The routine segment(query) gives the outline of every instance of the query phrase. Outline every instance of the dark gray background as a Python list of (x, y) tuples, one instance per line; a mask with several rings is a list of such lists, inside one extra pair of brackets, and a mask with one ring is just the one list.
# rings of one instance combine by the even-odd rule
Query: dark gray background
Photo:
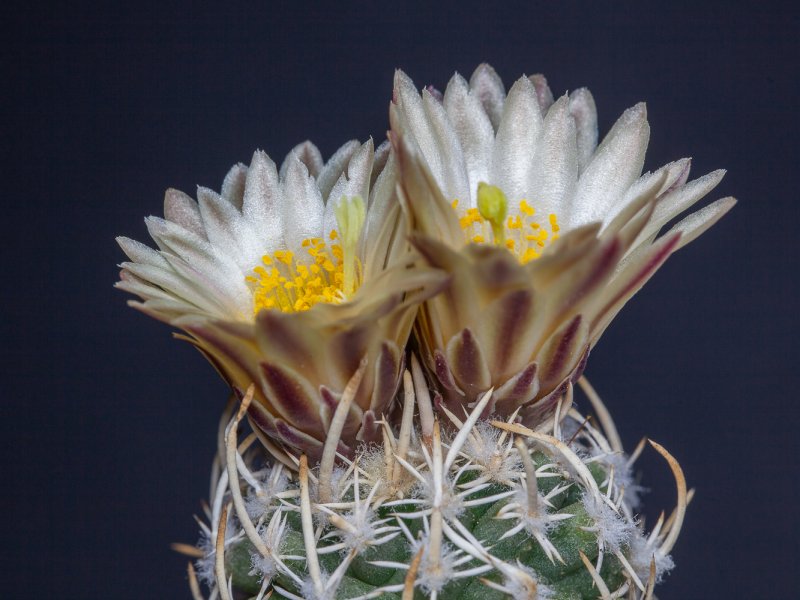
[[(711, 198), (735, 194), (741, 203), (712, 231), (673, 258), (611, 327), (591, 357), (587, 373), (617, 417), (629, 448), (645, 433), (671, 449), (698, 491), (674, 555), (678, 567), (659, 591), (661, 599), (788, 598), (796, 594), (797, 514), (797, 201), (798, 11), (775, 3), (530, 3), (439, 8), (386, 2), (321, 8), (302, 3), (220, 7), (208, 12), (192, 3), (160, 3), (158, 8), (137, 2), (125, 7), (22, 5), (2, 9), (3, 234), (2, 401), (3, 598), (187, 598), (183, 559), (169, 551), (168, 542), (196, 540), (195, 514), (205, 494), (216, 423), (227, 390), (193, 349), (171, 339), (169, 329), (125, 307), (125, 295), (112, 289), (122, 256), (113, 239), (119, 233), (145, 241), (144, 215), (160, 214), (164, 188), (172, 186), (192, 193), (197, 183), (217, 188), (229, 166), (262, 147), (278, 161), (297, 142), (311, 137), (327, 156), (348, 138), (384, 137), (394, 67), (403, 67), (417, 83), (444, 86), (455, 69), (468, 77), (478, 62), (489, 61), (508, 84), (523, 73), (544, 72), (556, 94), (587, 85), (597, 101), (603, 134), (626, 107), (646, 99), (653, 133), (646, 168), (691, 155), (695, 176), (723, 166), (730, 172)], [(666, 466), (650, 451), (644, 461), (648, 516), (674, 505), (674, 492)]]

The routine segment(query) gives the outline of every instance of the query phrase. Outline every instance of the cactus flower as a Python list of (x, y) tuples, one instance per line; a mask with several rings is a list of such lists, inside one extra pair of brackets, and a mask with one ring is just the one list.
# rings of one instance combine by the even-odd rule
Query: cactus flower
[[(443, 95), (429, 87), (420, 94), (406, 75), (397, 72), (391, 105), (389, 142), (374, 150), (372, 142), (344, 144), (326, 164), (310, 142), (294, 148), (279, 170), (264, 152), (256, 152), (250, 166), (234, 165), (218, 193), (200, 187), (196, 199), (170, 189), (165, 196), (164, 217), (145, 220), (157, 250), (125, 237), (118, 240), (128, 257), (117, 286), (139, 297), (131, 305), (175, 327), (208, 358), (240, 397), (223, 411), (209, 502), (198, 546), (174, 545), (194, 560), (187, 568), (193, 598), (203, 598), (201, 582), (213, 598), (293, 600), (445, 599), (528, 600), (652, 599), (656, 585), (674, 566), (671, 555), (693, 493), (676, 459), (662, 445), (649, 441), (673, 471), (677, 496), (675, 510), (661, 515), (648, 534), (637, 512), (642, 488), (632, 466), (646, 445), (645, 440), (628, 456), (609, 411), (581, 373), (591, 349), (618, 311), (671, 255), (713, 225), (735, 202), (730, 197), (707, 205), (662, 233), (666, 225), (716, 187), (722, 170), (688, 182), (688, 158), (641, 175), (649, 133), (644, 104), (626, 110), (599, 146), (594, 101), (584, 88), (555, 101), (543, 76), (521, 77), (507, 93), (492, 68), (482, 64), (468, 82), (455, 74)], [(597, 422), (572, 405), (575, 381), (583, 391)]]
[(550, 416), (568, 384), (579, 376), (589, 352), (616, 313), (635, 294), (670, 255), (697, 237), (731, 208), (735, 201), (727, 197), (693, 213), (661, 235), (661, 228), (712, 190), (725, 173), (719, 170), (687, 183), (690, 161), (686, 158), (641, 175), (650, 131), (643, 103), (626, 110), (599, 145), (594, 100), (585, 88), (555, 100), (543, 76), (521, 77), (506, 94), (502, 81), (488, 65), (479, 66), (468, 82), (456, 73), (442, 94), (428, 87), (420, 94), (410, 79), (398, 70), (390, 111), (393, 143), (397, 154), (400, 198), (405, 210), (411, 238), (429, 265), (452, 275), (447, 289), (423, 304), (415, 329), (425, 364), (436, 380), (451, 411), (461, 404), (472, 406), (489, 388), (495, 390), (485, 414), (509, 415), (519, 408), (524, 422), (534, 427)]
[(365, 358), (368, 364), (361, 386), (344, 420), (339, 451), (349, 455), (358, 440), (367, 439), (376, 432), (375, 424), (395, 396), (404, 362), (404, 350), (422, 293), (434, 292), (442, 276), (428, 268), (408, 269), (409, 255), (395, 194), (394, 166), (386, 144), (375, 152), (371, 141), (345, 143), (325, 165), (316, 147), (306, 142), (290, 152), (279, 171), (265, 153), (257, 151), (248, 167), (238, 163), (225, 178), (220, 193), (199, 187), (196, 201), (179, 191), (168, 190), (164, 201), (164, 218), (150, 217), (145, 221), (158, 250), (124, 237), (118, 240), (130, 260), (123, 265), (118, 287), (142, 298), (129, 304), (186, 332), (183, 337), (195, 345), (240, 395), (254, 382), (257, 390), (248, 415), (266, 446), (275, 450), (282, 446), (318, 457), (344, 386)]

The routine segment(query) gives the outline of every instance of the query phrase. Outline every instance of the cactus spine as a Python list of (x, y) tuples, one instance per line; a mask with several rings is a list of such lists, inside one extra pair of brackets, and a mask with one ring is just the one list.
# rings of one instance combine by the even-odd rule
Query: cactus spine
[[(630, 458), (622, 452), (616, 430), (603, 404), (585, 380), (580, 380), (604, 429), (596, 429), (572, 405), (573, 392), (570, 385), (553, 419), (535, 431), (516, 423), (514, 416), (504, 421), (481, 419), (492, 392), (486, 393), (468, 415), (456, 415), (439, 405), (442, 421), (435, 417), (428, 389), (406, 371), (403, 406), (397, 429), (383, 422), (383, 444), (364, 448), (352, 459), (336, 455), (337, 419), (333, 423), (320, 465), (310, 469), (305, 456), (296, 457), (273, 447), (269, 457), (253, 432), (241, 439), (240, 426), (252, 394), (223, 417), (227, 423), (212, 480), (212, 504), (208, 510), (197, 570), (188, 566), (194, 598), (203, 598), (197, 576), (208, 584), (213, 599), (257, 598), (325, 600), (378, 598), (466, 600), (523, 599), (652, 598), (654, 586), (672, 566), (669, 553), (679, 533), (687, 501), (685, 482), (678, 463), (658, 444), (650, 442), (671, 466), (678, 486), (678, 507), (667, 520), (662, 516), (647, 536), (635, 516), (637, 487), (629, 470), (643, 443)], [(358, 383), (358, 372), (342, 399), (342, 414)]]

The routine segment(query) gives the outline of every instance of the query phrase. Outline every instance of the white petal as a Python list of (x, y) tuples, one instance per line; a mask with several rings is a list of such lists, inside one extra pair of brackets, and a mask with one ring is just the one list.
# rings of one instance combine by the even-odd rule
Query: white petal
[(287, 155), (282, 164), (280, 171), (280, 176), (283, 180), (286, 176), (288, 165), (292, 162), (289, 158), (294, 157), (304, 164), (308, 172), (312, 177), (316, 178), (322, 170), (324, 163), (319, 149), (311, 142), (307, 140), (294, 147)]
[(168, 264), (164, 258), (155, 250), (138, 241), (123, 236), (119, 236), (116, 240), (124, 252), (132, 262), (152, 265), (161, 268), (168, 268)]
[(224, 178), (220, 194), (225, 199), (239, 209), (242, 208), (245, 185), (247, 174), (247, 168), (243, 163), (238, 163), (232, 167)]
[(165, 259), (170, 255), (177, 256), (190, 263), (197, 264), (199, 269), (239, 271), (236, 261), (219, 248), (215, 247), (212, 243), (197, 236), (193, 233), (169, 221), (155, 217), (148, 217), (145, 221), (149, 233), (162, 249), (161, 256)]
[[(114, 287), (137, 295), (146, 300), (154, 299), (175, 301), (176, 297), (172, 294), (146, 280), (142, 279), (128, 270), (124, 268), (120, 274), (120, 281), (115, 283)], [(167, 263), (167, 269), (171, 269)]]
[(681, 238), (676, 250), (685, 246), (698, 237), (712, 226), (736, 204), (736, 199), (731, 197), (727, 197), (716, 201), (687, 216), (672, 228), (664, 237), (676, 232), (681, 232)]
[(346, 168), (346, 172), (350, 187), (347, 196), (360, 196), (367, 204), (369, 197), (370, 178), (372, 173), (372, 166), (374, 155), (374, 148), (372, 139), (370, 137), (359, 149), (353, 156)]
[(716, 187), (725, 174), (725, 170), (718, 170), (692, 181), (668, 194), (657, 203), (650, 221), (637, 240), (637, 243), (653, 238), (664, 225), (675, 217), (689, 208)]
[(575, 135), (575, 122), (569, 112), (569, 100), (567, 96), (563, 96), (551, 107), (544, 120), (542, 136), (537, 152), (530, 190), (527, 196), (528, 201), (534, 206), (540, 215), (547, 215), (554, 213), (561, 217), (568, 199), (572, 198), (578, 177), (576, 136)]
[(683, 185), (687, 180), (691, 166), (691, 160), (688, 158), (683, 158), (666, 164), (653, 172), (647, 172), (637, 179), (631, 186), (626, 193), (626, 199), (640, 195), (641, 191), (650, 187), (652, 182), (662, 178), (662, 175), (666, 174), (661, 188), (655, 192), (657, 196), (670, 191), (670, 188), (676, 188)]
[(340, 147), (331, 157), (322, 169), (317, 179), (317, 184), (324, 199), (328, 198), (332, 188), (346, 167), (352, 156), (359, 148), (361, 144), (356, 140), (351, 140)]
[(188, 280), (182, 277), (172, 270), (167, 271), (153, 266), (135, 263), (123, 263), (123, 267), (138, 277), (159, 287), (179, 299), (194, 305), (206, 312), (216, 316), (223, 316), (225, 312), (225, 307), (216, 293), (210, 289), (204, 289), (202, 281)]
[(168, 189), (165, 194), (164, 205), (164, 214), (166, 219), (178, 224), (204, 238), (206, 237), (205, 229), (197, 202), (185, 193), (174, 189)]
[(244, 221), (239, 211), (229, 202), (212, 190), (202, 187), (198, 187), (197, 195), (200, 211), (209, 240), (212, 245), (221, 249), (237, 259), (242, 255), (246, 242), (241, 234), (243, 229)]
[(371, 278), (377, 275), (383, 269), (392, 245), (398, 242), (392, 239), (399, 216), (400, 205), (395, 190), (396, 166), (393, 153), (388, 159), (385, 167), (371, 188), (369, 207), (366, 216), (359, 253), (365, 268), (365, 278)]
[(604, 216), (614, 204), (622, 200), (627, 190), (640, 174), (649, 137), (649, 126), (647, 122), (645, 105), (641, 103), (624, 112), (598, 148), (589, 164), (579, 179), (573, 206), (566, 220), (570, 228), (595, 221), (602, 221)]
[(314, 179), (309, 173), (305, 165), (294, 155), (290, 155), (287, 159), (286, 177), (283, 183), (283, 214), (284, 236), (286, 247), (296, 254), (302, 253), (302, 241), (307, 238), (322, 237), (322, 231), (324, 204), (321, 195)]
[(542, 127), (542, 119), (534, 87), (527, 77), (522, 77), (516, 81), (510, 90), (504, 106), (503, 115), (498, 129), (492, 156), (489, 183), (499, 186), (514, 205), (526, 195), (533, 172), (533, 161)]
[[(171, 222), (150, 216), (146, 221), (149, 233), (165, 250), (160, 254), (169, 264), (175, 270), (191, 283), (191, 287), (201, 286), (197, 289), (208, 288), (215, 291), (215, 302), (229, 310), (241, 311), (243, 303), (249, 305), (250, 294), (245, 284), (245, 276), (238, 263), (238, 256), (232, 258), (220, 248)], [(162, 280), (157, 281), (150, 279), (163, 287)]]
[(426, 89), (423, 93), (423, 106), (432, 131), (438, 154), (441, 158), (441, 170), (437, 177), (445, 197), (449, 199), (468, 197), (469, 191), (468, 180), (464, 157), (458, 137), (448, 117), (442, 102), (437, 99)]
[[(678, 188), (684, 184), (689, 173), (691, 163), (690, 159), (681, 159), (665, 165), (653, 172), (647, 172), (637, 179), (628, 189), (622, 201), (614, 204), (605, 215), (603, 221), (606, 228), (629, 204), (639, 198), (646, 192), (651, 195), (656, 196), (668, 193), (671, 188)], [(652, 187), (660, 183), (658, 190)]]
[(354, 154), (333, 188), (325, 206), (323, 233), (327, 237), (329, 233), (335, 229), (338, 231), (338, 226), (335, 214), (336, 209), (341, 201), (342, 197), (360, 196), (366, 205), (369, 199), (369, 182), (372, 170), (373, 149), (371, 140), (369, 140)]
[(550, 108), (554, 103), (554, 97), (550, 88), (544, 75), (540, 74), (536, 74), (528, 76), (536, 91), (537, 100), (543, 116), (545, 116)]
[[(244, 275), (235, 270), (228, 270), (217, 268), (203, 268), (199, 265), (186, 261), (176, 256), (166, 255), (167, 259), (174, 270), (184, 280), (189, 282), (199, 290), (199, 296), (212, 300), (223, 308), (220, 316), (226, 319), (240, 320), (244, 321), (251, 320), (253, 316), (253, 307), (252, 294), (246, 284)], [(198, 300), (196, 296), (191, 296), (186, 298), (197, 304)]]
[(393, 97), (396, 114), (399, 118), (399, 125), (404, 129), (400, 132), (407, 137), (407, 141), (415, 143), (437, 181), (442, 183), (441, 172), (442, 158), (440, 157), (437, 144), (420, 96), (411, 79), (400, 70), (396, 70), (395, 76)]
[(245, 184), (242, 208), (242, 212), (257, 240), (257, 247), (255, 251), (261, 255), (270, 254), (279, 248), (283, 247), (283, 228), (281, 207), (282, 203), (282, 192), (275, 164), (264, 151), (256, 151), (252, 157)]
[(464, 197), (455, 196), (466, 208), (475, 206), (469, 199), (474, 197), (479, 181), (488, 181), (489, 175), (488, 171), (494, 139), (494, 129), (476, 94), (470, 92), (467, 82), (460, 75), (456, 74), (451, 78), (444, 95), (444, 107), (450, 119), (462, 150), (467, 172), (468, 184), (468, 192)]
[(391, 152), (391, 143), (387, 140), (385, 140), (375, 149), (374, 154), (372, 170), (370, 181), (370, 188), (374, 185), (376, 180), (385, 168)]
[(596, 106), (591, 93), (585, 88), (580, 88), (570, 94), (570, 112), (575, 120), (578, 152), (579, 172), (583, 171), (589, 163), (597, 145), (598, 137), (598, 124)]
[(490, 120), (495, 130), (498, 129), (502, 117), (504, 101), (506, 96), (504, 87), (501, 79), (490, 65), (483, 63), (476, 68), (470, 79), (470, 87), (473, 92), (480, 101)]

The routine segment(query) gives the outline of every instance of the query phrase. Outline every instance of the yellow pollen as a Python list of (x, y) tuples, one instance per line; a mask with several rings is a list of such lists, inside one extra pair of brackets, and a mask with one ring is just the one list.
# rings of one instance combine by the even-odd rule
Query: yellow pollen
[(506, 247), (523, 264), (539, 258), (549, 245), (558, 239), (560, 228), (556, 214), (550, 214), (540, 220), (535, 220), (536, 210), (525, 198), (519, 201), (517, 214), (508, 214), (508, 200), (500, 188), (480, 182), (477, 196), (478, 208), (458, 209), (459, 200), (453, 200), (451, 206), (459, 216), (459, 223), (465, 235), (465, 240), (469, 243), (481, 244), (489, 242)]
[(287, 250), (280, 250), (262, 257), (262, 264), (254, 267), (251, 275), (247, 275), (245, 279), (253, 293), (254, 314), (263, 309), (275, 309), (285, 312), (299, 312), (307, 310), (319, 303), (337, 304), (347, 300), (362, 283), (362, 265), (356, 254), (358, 244), (366, 213), (363, 201), (358, 197), (343, 197), (336, 210), (338, 230), (334, 229), (326, 236), (331, 242), (327, 246), (323, 238), (307, 238), (300, 243), (303, 251), (297, 255)]
[(524, 199), (521, 200), (519, 205), (520, 211), (525, 215), (529, 217), (535, 215), (535, 209), (529, 205), (527, 201)]

